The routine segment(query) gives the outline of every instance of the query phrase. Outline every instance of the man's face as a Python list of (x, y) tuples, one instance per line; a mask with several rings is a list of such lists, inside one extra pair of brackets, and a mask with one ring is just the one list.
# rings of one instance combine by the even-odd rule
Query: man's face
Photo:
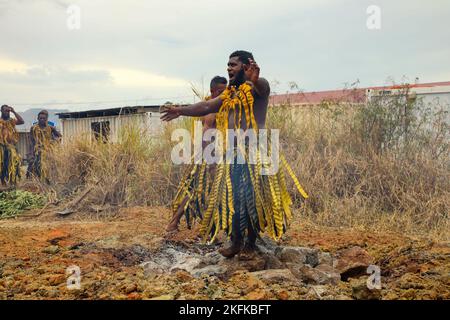
[(229, 81), (230, 85), (239, 85), (245, 82), (245, 78), (244, 65), (239, 59), (238, 57), (232, 57), (229, 59), (227, 71), (228, 69)]
[(226, 88), (226, 84), (224, 84), (218, 83), (220, 84), (216, 84), (210, 89), (211, 97), (213, 99), (219, 96)]
[(1, 117), (6, 119), (10, 117), (10, 112), (9, 107), (5, 106), (1, 108)]
[(39, 125), (42, 126), (46, 126), (47, 124), (47, 116), (44, 114), (39, 114), (38, 119)]

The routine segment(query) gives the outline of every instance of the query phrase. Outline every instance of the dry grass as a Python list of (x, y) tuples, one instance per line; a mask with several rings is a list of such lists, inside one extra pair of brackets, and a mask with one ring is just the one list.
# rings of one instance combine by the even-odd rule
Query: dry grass
[(272, 128), (281, 128), (281, 136), (284, 150), (303, 184), (311, 196), (301, 213), (300, 219), (305, 219), (320, 225), (369, 229), (375, 231), (395, 231), (417, 236), (428, 236), (441, 239), (449, 240), (450, 178), (448, 145), (449, 141), (449, 128), (445, 118), (446, 114), (439, 108), (429, 112), (426, 116), (420, 112), (426, 106), (418, 100), (408, 111), (408, 127), (405, 131), (405, 116), (399, 116), (397, 121), (393, 123), (384, 117), (384, 111), (391, 117), (395, 116), (395, 105), (404, 112), (401, 101), (390, 101), (383, 106), (381, 101), (377, 103), (378, 114), (373, 113), (373, 105), (363, 106), (333, 105), (325, 104), (319, 107), (299, 108), (292, 113), (292, 108), (273, 108), (269, 122)]
[[(269, 109), (269, 128), (280, 128), (283, 150), (305, 188), (311, 197), (305, 204), (301, 204), (298, 195), (296, 204), (299, 209), (297, 218), (325, 226), (359, 228), (376, 231), (393, 231), (448, 240), (450, 196), (450, 178), (448, 144), (449, 140), (448, 122), (445, 113), (433, 111), (428, 114), (423, 113), (425, 107), (418, 102), (412, 104), (397, 100), (362, 106), (351, 106), (336, 104), (324, 104), (319, 107), (276, 107)], [(105, 208), (144, 205), (170, 205), (183, 167), (173, 165), (170, 159), (172, 129), (181, 125), (189, 127), (189, 120), (165, 126), (159, 137), (151, 137), (138, 129), (128, 128), (122, 132), (120, 142), (113, 144), (92, 142), (89, 137), (80, 137), (76, 140), (65, 142), (57, 153), (50, 191), (54, 198), (62, 199), (78, 193), (88, 186), (95, 186), (82, 205), (83, 211), (96, 213), (111, 212)]]

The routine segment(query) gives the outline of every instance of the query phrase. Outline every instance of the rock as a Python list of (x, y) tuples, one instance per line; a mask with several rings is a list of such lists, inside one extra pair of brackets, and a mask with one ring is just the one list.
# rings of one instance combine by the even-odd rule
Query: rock
[(266, 300), (267, 298), (267, 296), (266, 292), (262, 289), (256, 289), (245, 296), (245, 299), (250, 300)]
[(211, 265), (198, 269), (194, 269), (191, 273), (194, 277), (199, 278), (205, 275), (210, 276), (221, 276), (225, 274), (229, 270), (225, 267), (227, 266), (219, 265)]
[(220, 261), (225, 260), (225, 257), (224, 257), (219, 253), (216, 251), (209, 253), (204, 256), (201, 262), (201, 267), (203, 267), (209, 265), (218, 264)]
[(266, 262), (263, 256), (259, 254), (255, 253), (251, 255), (238, 255), (231, 259), (226, 259), (219, 261), (218, 265), (226, 268), (228, 275), (238, 270), (243, 270), (252, 272), (256, 271), (260, 271), (265, 269)]
[(48, 277), (48, 281), (49, 285), (53, 286), (57, 286), (66, 282), (66, 278), (65, 275), (52, 275)]
[(351, 277), (358, 277), (366, 274), (368, 266), (373, 263), (373, 259), (366, 251), (359, 247), (356, 246), (351, 248), (345, 249), (339, 252), (333, 264), (334, 268), (338, 270), (341, 275), (341, 280), (347, 281)]
[(143, 295), (146, 297), (151, 298), (160, 296), (167, 292), (167, 288), (160, 286), (152, 286), (148, 287), (144, 290)]
[(280, 290), (276, 292), (276, 297), (280, 300), (288, 300), (289, 298), (289, 293), (285, 290)]
[(333, 266), (333, 258), (331, 254), (327, 252), (320, 252), (318, 256), (318, 264), (321, 265), (328, 265)]
[(234, 283), (235, 286), (240, 289), (242, 294), (245, 295), (255, 290), (264, 286), (263, 282), (259, 279), (248, 273), (244, 273), (246, 274), (241, 274), (235, 277), (231, 280), (231, 283)]
[(152, 261), (147, 261), (149, 262), (145, 262), (140, 265), (144, 270), (144, 275), (147, 276), (158, 274), (162, 274), (165, 272), (165, 268), (162, 266)]
[(43, 253), (52, 254), (56, 254), (60, 251), (60, 247), (56, 245), (52, 245), (47, 247), (42, 250)]
[(266, 265), (266, 261), (263, 256), (262, 256), (258, 254), (255, 254), (251, 256), (247, 256), (243, 257), (239, 255), (238, 260), (239, 269), (247, 270), (251, 272), (264, 270)]
[(318, 271), (323, 273), (323, 279), (326, 280), (322, 283), (337, 285), (341, 280), (340, 274), (338, 273), (336, 269), (331, 266), (333, 265), (325, 264), (319, 264), (314, 270)]
[(273, 269), (269, 270), (266, 270), (254, 272), (252, 272), (249, 274), (264, 282), (268, 284), (277, 284), (275, 283), (282, 284), (288, 282), (294, 283), (298, 283), (299, 281), (298, 280), (292, 273), (289, 269)]
[(223, 296), (223, 290), (216, 284), (211, 284), (207, 286), (206, 293), (210, 299), (221, 299)]
[(175, 276), (178, 281), (184, 283), (184, 282), (188, 282), (192, 280), (192, 276), (189, 272), (183, 271), (178, 271)]
[(367, 287), (367, 284), (366, 279), (353, 279), (349, 282), (352, 288), (352, 297), (358, 300), (377, 300), (381, 299), (381, 290), (377, 289), (372, 289), (372, 290)]
[(267, 254), (265, 259), (266, 263), (265, 265), (265, 269), (283, 269), (284, 267), (283, 263), (274, 255), (272, 254)]
[(129, 284), (123, 287), (123, 289), (124, 293), (128, 295), (129, 294), (133, 292), (137, 291), (137, 285), (135, 284)]
[(321, 285), (330, 284), (335, 285), (339, 283), (340, 279), (340, 274), (335, 271), (332, 266), (326, 265), (321, 265), (316, 268), (313, 268), (309, 265), (298, 265), (288, 264), (291, 271), (296, 277), (298, 279), (307, 284)]
[(275, 251), (275, 255), (281, 262), (299, 264), (308, 264), (313, 267), (317, 266), (319, 263), (319, 254), (318, 256), (319, 250), (315, 249), (300, 247), (278, 247)]
[(322, 285), (312, 285), (307, 293), (307, 297), (310, 299), (323, 299), (323, 297), (327, 294), (328, 290), (328, 289), (326, 286)]
[(184, 270), (188, 272), (191, 272), (200, 265), (202, 261), (200, 258), (194, 257), (185, 257), (182, 259), (170, 268), (170, 271), (180, 270)]

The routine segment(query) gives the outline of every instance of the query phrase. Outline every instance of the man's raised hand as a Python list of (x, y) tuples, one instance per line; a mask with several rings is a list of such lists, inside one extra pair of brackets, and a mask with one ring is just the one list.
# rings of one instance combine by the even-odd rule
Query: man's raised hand
[(260, 67), (258, 65), (254, 60), (249, 58), (249, 63), (248, 65), (244, 65), (244, 70), (246, 77), (246, 79), (254, 84), (256, 84), (259, 78), (260, 71)]
[(180, 110), (179, 106), (173, 105), (164, 105), (162, 106), (161, 107), (161, 111), (160, 111), (162, 115), (161, 118), (162, 121), (170, 121), (175, 119), (179, 117), (181, 113), (180, 114)]

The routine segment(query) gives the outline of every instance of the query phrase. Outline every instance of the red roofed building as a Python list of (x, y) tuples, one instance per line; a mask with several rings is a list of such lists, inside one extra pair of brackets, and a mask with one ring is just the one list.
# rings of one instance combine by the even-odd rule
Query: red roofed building
[(270, 105), (285, 105), (298, 106), (317, 105), (326, 102), (343, 103), (358, 104), (365, 103), (373, 97), (377, 96), (395, 94), (403, 91), (408, 88), (409, 94), (414, 97), (420, 97), (424, 98), (425, 102), (430, 102), (435, 99), (439, 99), (440, 102), (450, 104), (450, 81), (448, 82), (441, 82), (418, 84), (386, 86), (348, 89), (324, 91), (293, 93), (272, 95), (270, 98)]

